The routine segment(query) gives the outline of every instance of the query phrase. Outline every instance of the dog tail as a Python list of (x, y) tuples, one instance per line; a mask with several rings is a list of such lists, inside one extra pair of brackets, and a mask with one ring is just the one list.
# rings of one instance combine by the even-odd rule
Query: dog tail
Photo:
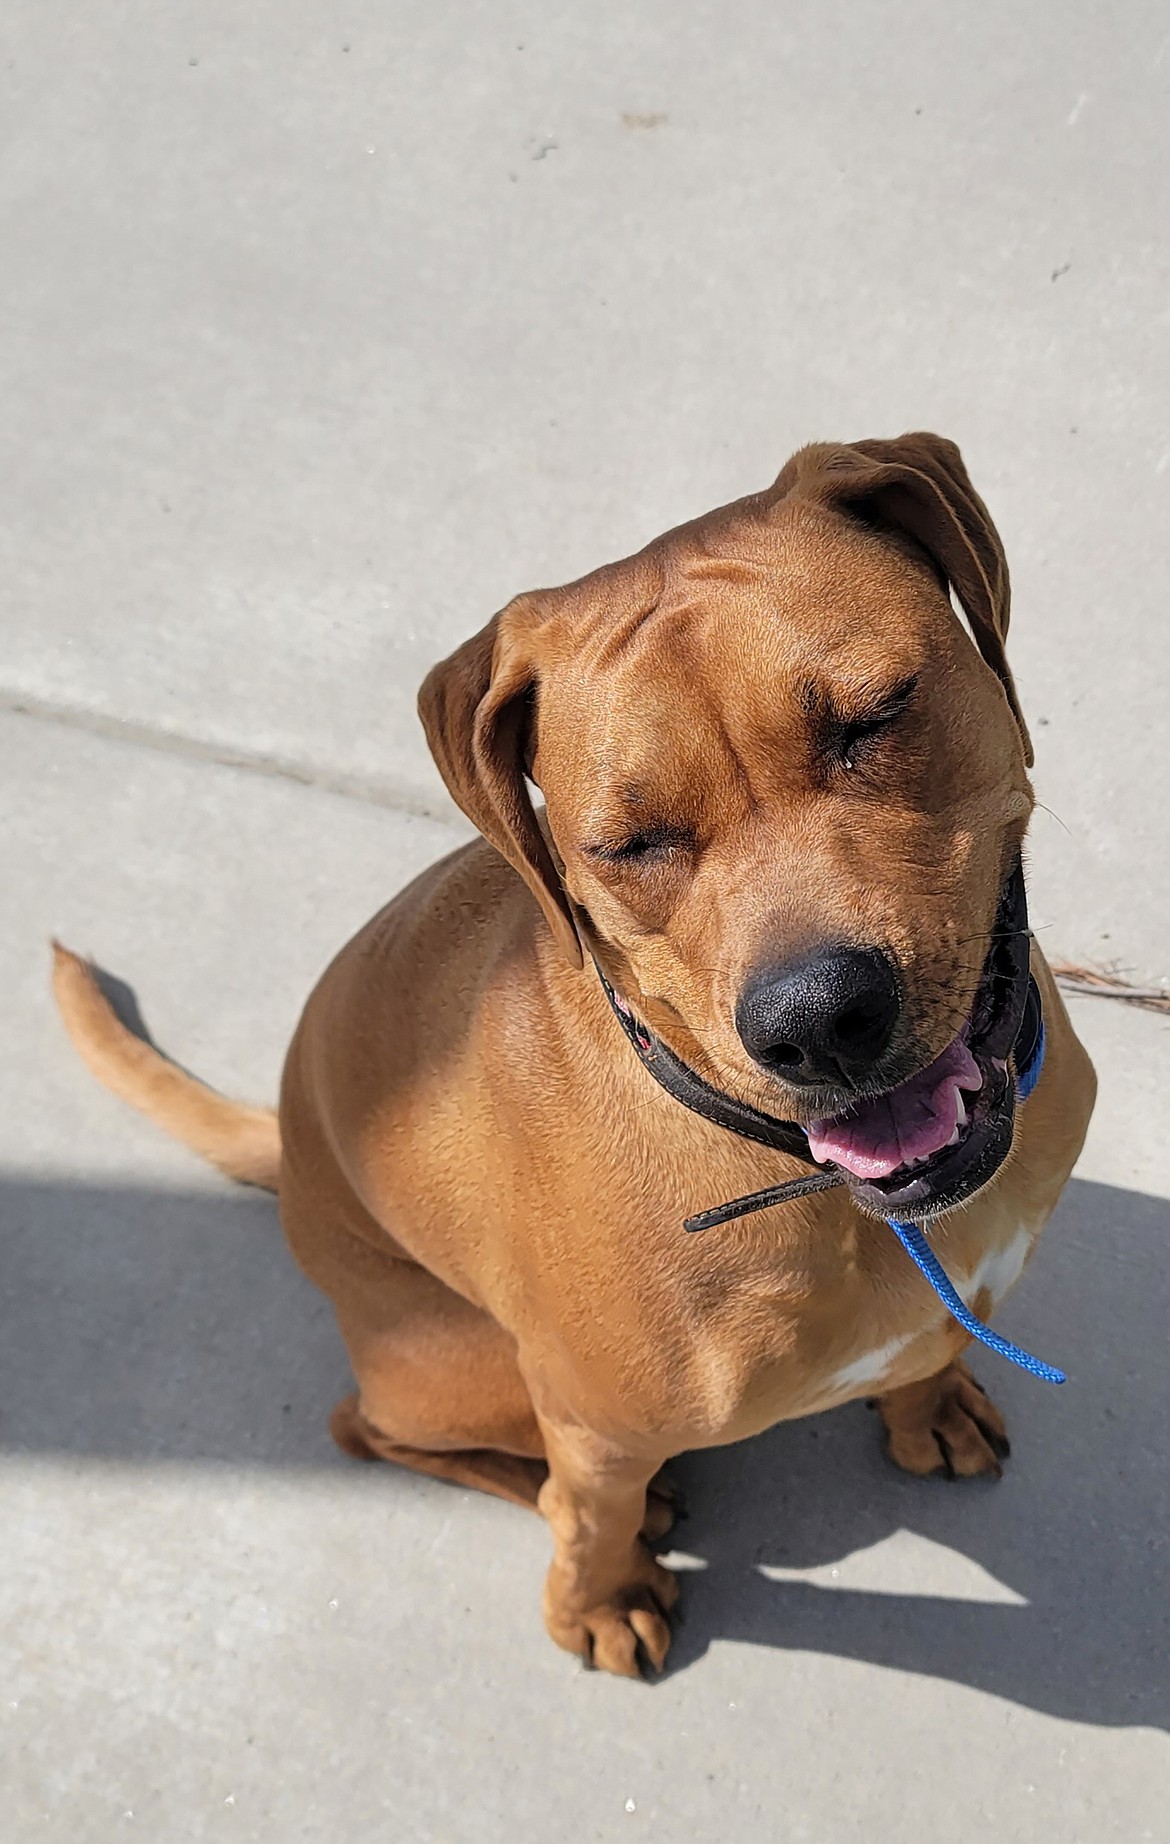
[(91, 1072), (109, 1089), (234, 1180), (276, 1191), (282, 1154), (276, 1111), (230, 1101), (176, 1066), (122, 1022), (100, 984), (95, 967), (54, 940), (52, 982), (57, 1005), (72, 1042)]

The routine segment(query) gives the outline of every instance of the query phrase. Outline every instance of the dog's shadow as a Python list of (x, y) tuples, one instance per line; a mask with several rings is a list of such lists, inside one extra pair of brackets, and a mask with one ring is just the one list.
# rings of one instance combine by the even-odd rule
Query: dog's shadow
[[(673, 1540), (700, 1564), (684, 1577), (686, 1617), (671, 1657), (677, 1672), (719, 1639), (817, 1652), (958, 1681), (1045, 1712), (1094, 1723), (1170, 1727), (1170, 1424), (1162, 1353), (1170, 1314), (1170, 1204), (1139, 1194), (1077, 1181), (1068, 1190), (1020, 1296), (1003, 1315), (1004, 1329), (1071, 1372), (1063, 1390), (1035, 1381), (985, 1352), (975, 1367), (1009, 1418), (1015, 1449), (1003, 1483), (910, 1480), (883, 1459), (877, 1418), (860, 1404), (678, 1463), (692, 1513)], [(0, 1447), (132, 1459), (346, 1467), (325, 1433), (327, 1409), (350, 1384), (330, 1307), (292, 1267), (269, 1199), (212, 1189), (190, 1193), (0, 1180)], [(902, 1528), (971, 1560), (986, 1572), (958, 1598), (859, 1588), (855, 1562), (835, 1586), (826, 1571)], [(820, 1586), (762, 1572), (821, 1569)], [(882, 1562), (874, 1558), (865, 1579), (880, 1580)]]

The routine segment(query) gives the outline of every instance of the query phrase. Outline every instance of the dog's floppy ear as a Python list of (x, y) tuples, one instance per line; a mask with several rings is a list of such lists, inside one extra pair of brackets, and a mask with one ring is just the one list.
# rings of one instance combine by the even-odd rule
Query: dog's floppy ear
[(582, 965), (582, 950), (565, 890), (534, 812), (525, 783), (527, 761), (531, 760), (537, 684), (530, 638), (541, 619), (537, 598), (520, 597), (428, 674), (419, 693), (418, 708), (429, 746), (451, 795), (487, 839), (517, 871), (536, 898), (562, 951), (574, 966)]
[(816, 444), (794, 454), (778, 478), (773, 491), (778, 498), (792, 494), (838, 506), (910, 534), (930, 556), (962, 605), (981, 655), (999, 678), (1022, 738), (1026, 765), (1032, 766), (1033, 753), (1005, 650), (1010, 612), (1010, 580), (1002, 543), (984, 503), (973, 487), (957, 445), (937, 435), (921, 431), (889, 440), (868, 440), (849, 445)]

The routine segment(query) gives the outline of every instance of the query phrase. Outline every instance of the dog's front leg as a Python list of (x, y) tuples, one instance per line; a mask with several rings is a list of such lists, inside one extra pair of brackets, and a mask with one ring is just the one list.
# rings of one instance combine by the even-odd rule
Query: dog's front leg
[(679, 1595), (674, 1576), (655, 1559), (639, 1534), (646, 1518), (646, 1490), (662, 1459), (633, 1455), (612, 1439), (597, 1435), (574, 1419), (539, 1414), (550, 1470), (538, 1503), (553, 1532), (554, 1556), (545, 1585), (544, 1612), (548, 1632), (560, 1646), (611, 1672), (638, 1678), (644, 1660), (657, 1672), (663, 1667), (671, 1636), (666, 1616)]

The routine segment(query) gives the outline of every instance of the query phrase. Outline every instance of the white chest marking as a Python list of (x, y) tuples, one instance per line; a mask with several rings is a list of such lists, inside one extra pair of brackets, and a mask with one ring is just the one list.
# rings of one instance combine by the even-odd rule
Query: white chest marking
[(1019, 1278), (1034, 1240), (1034, 1232), (1022, 1227), (1007, 1245), (989, 1250), (982, 1257), (973, 1273), (959, 1282), (959, 1289), (967, 1305), (972, 1305), (977, 1294), (984, 1288), (988, 1289), (994, 1303), (998, 1304)]
[[(1035, 1238), (1033, 1230), (1021, 1228), (1007, 1244), (987, 1250), (970, 1276), (956, 1276), (956, 1285), (967, 1304), (971, 1306), (982, 1290), (988, 1290), (994, 1304), (998, 1304), (1019, 1278)], [(898, 1357), (916, 1338), (937, 1327), (923, 1325), (911, 1332), (895, 1336), (881, 1346), (865, 1352), (833, 1374), (829, 1387), (833, 1393), (855, 1391), (880, 1382)]]
[(881, 1346), (864, 1353), (834, 1373), (829, 1387), (833, 1392), (858, 1389), (879, 1381), (886, 1373), (897, 1356), (920, 1335), (921, 1327), (911, 1332), (895, 1336)]
[[(985, 1251), (971, 1275), (954, 1275), (956, 1287), (967, 1304), (971, 1306), (981, 1291), (987, 1288), (994, 1304), (998, 1304), (1019, 1278), (1035, 1239), (1036, 1231), (1022, 1226), (1008, 1243)], [(828, 1389), (833, 1395), (856, 1392), (881, 1382), (898, 1356), (919, 1337), (938, 1330), (939, 1321), (918, 1326), (912, 1331), (894, 1336), (882, 1345), (865, 1352), (835, 1372), (829, 1382)]]

